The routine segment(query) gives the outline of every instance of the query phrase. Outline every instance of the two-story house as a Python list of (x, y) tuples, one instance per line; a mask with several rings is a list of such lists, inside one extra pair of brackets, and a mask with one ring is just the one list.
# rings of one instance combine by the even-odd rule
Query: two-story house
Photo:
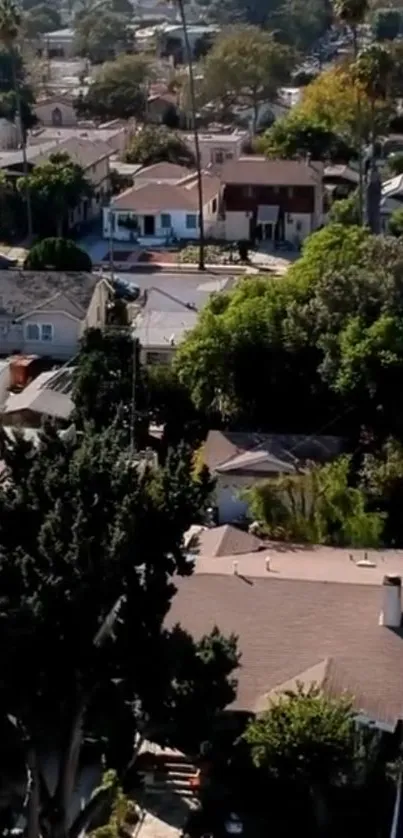
[(221, 174), (222, 194), (222, 209), (225, 221), (225, 238), (230, 241), (248, 240), (257, 241), (289, 242), (296, 247), (312, 232), (323, 224), (323, 164), (318, 162), (289, 160), (271, 160), (257, 156), (242, 156), (238, 160), (228, 161), (224, 166)]

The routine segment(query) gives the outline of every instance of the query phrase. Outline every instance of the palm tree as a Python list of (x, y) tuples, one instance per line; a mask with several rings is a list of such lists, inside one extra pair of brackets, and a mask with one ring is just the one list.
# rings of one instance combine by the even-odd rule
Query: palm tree
[(27, 229), (29, 239), (32, 239), (32, 212), (29, 185), (27, 180), (28, 170), (28, 166), (26, 150), (26, 138), (22, 118), (22, 108), (18, 77), (17, 76), (16, 53), (16, 47), (20, 32), (21, 22), (21, 14), (19, 9), (14, 0), (0, 0), (0, 42), (8, 52), (11, 59), (13, 91), (15, 96), (16, 110), (20, 129), (24, 180), (26, 184)]
[[(334, 0), (334, 8), (337, 19), (350, 29), (352, 37), (354, 61), (356, 61), (358, 53), (358, 27), (364, 20), (369, 8), (368, 0)], [(363, 165), (362, 142), (361, 98), (359, 88), (357, 88), (357, 124), (358, 146), (359, 176), (359, 213), (360, 223), (363, 224)]]
[(192, 55), (187, 28), (186, 16), (184, 6), (184, 0), (178, 0), (178, 4), (184, 35), (186, 58), (188, 67), (189, 81), (189, 93), (193, 135), (194, 135), (195, 158), (197, 173), (198, 197), (199, 219), (199, 261), (198, 266), (199, 270), (205, 270), (205, 265), (204, 252), (205, 248), (204, 235), (203, 202), (203, 189), (200, 148), (196, 116), (196, 102)]

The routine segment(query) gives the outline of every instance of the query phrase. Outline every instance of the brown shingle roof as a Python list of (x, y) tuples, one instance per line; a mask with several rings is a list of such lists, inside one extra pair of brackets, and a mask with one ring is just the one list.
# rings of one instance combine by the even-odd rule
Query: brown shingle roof
[(238, 677), (238, 695), (233, 707), (242, 710), (254, 710), (261, 697), (276, 687), (328, 659), (333, 661), (327, 675), (326, 687), (333, 695), (346, 691), (353, 696), (356, 709), (379, 721), (392, 725), (403, 716), (402, 672), (403, 668), (403, 631), (379, 626), (382, 593), (380, 586), (345, 584), (278, 579), (274, 576), (264, 579), (197, 574), (180, 580), (168, 619), (170, 626), (178, 622), (197, 639), (217, 625), (225, 635), (234, 633), (239, 637), (238, 646), (242, 655)]
[(259, 539), (254, 536), (231, 525), (225, 525), (216, 527), (202, 529), (197, 535), (195, 542), (197, 547), (197, 551), (200, 556), (215, 557), (220, 557), (252, 553), (261, 549), (262, 543)]
[[(130, 188), (112, 200), (111, 205), (112, 209), (124, 211), (148, 211), (159, 212), (181, 210), (192, 212), (198, 211), (198, 201), (197, 184), (196, 180), (188, 184), (172, 184), (157, 182), (148, 183)], [(219, 193), (219, 182), (217, 178), (207, 175), (203, 179), (203, 200), (204, 206)]]
[[(301, 460), (313, 460), (324, 461), (340, 453), (342, 449), (342, 439), (332, 436), (323, 436), (311, 437), (289, 434), (285, 435), (218, 431), (210, 430), (203, 447), (203, 460), (210, 470), (235, 471), (249, 470), (255, 466), (260, 472), (266, 466), (268, 474), (273, 471), (273, 465), (284, 464), (295, 464)], [(248, 453), (256, 457), (244, 456)]]
[(54, 143), (54, 146), (41, 155), (40, 151), (33, 161), (35, 165), (39, 165), (48, 161), (51, 155), (58, 153), (67, 153), (73, 161), (85, 169), (95, 164), (106, 157), (109, 157), (116, 152), (106, 143), (100, 140), (95, 141), (78, 137), (72, 137), (59, 143)]
[(189, 176), (192, 172), (187, 168), (180, 165), (167, 162), (161, 162), (142, 168), (136, 175), (136, 181), (140, 179), (155, 179), (156, 181), (161, 180), (180, 180), (185, 177)]
[(255, 156), (249, 156), (226, 162), (222, 170), (221, 179), (223, 184), (265, 185), (288, 186), (312, 186), (319, 183), (323, 168), (323, 164), (317, 163), (311, 163), (292, 160), (269, 160), (263, 157)]

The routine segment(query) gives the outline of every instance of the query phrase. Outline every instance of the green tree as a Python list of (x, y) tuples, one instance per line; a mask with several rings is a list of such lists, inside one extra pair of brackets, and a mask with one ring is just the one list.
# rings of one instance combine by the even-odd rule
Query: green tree
[(195, 156), (183, 139), (176, 133), (163, 126), (153, 126), (149, 125), (144, 127), (141, 131), (137, 132), (133, 138), (125, 154), (125, 160), (130, 163), (138, 163), (146, 166), (161, 162), (167, 162), (174, 163), (191, 168), (195, 168)]
[[(174, 579), (193, 570), (183, 551), (183, 533), (204, 511), (212, 487), (206, 475), (193, 478), (191, 453), (180, 449), (169, 457), (164, 469), (142, 467), (127, 448), (115, 425), (101, 435), (86, 434), (76, 443), (62, 441), (54, 429), (45, 428), (37, 451), (19, 437), (14, 444), (1, 435), (2, 456), (9, 471), (9, 480), (0, 492), (0, 582), (2, 594), (0, 637), (3, 650), (0, 684), (2, 697), (1, 717), (12, 720), (18, 753), (22, 755), (19, 799), (28, 790), (28, 834), (36, 838), (46, 833), (50, 838), (73, 838), (89, 828), (100, 807), (113, 798), (117, 783), (109, 775), (70, 824), (72, 799), (80, 771), (83, 742), (92, 741), (103, 762), (121, 779), (143, 736), (180, 745), (197, 738), (198, 712), (204, 723), (208, 706), (210, 719), (235, 696), (232, 673), (238, 662), (235, 638), (224, 639), (217, 631), (195, 644), (178, 625), (171, 630), (163, 626), (175, 591)], [(56, 761), (56, 785), (48, 788), (44, 767), (50, 749)], [(192, 708), (190, 729), (186, 708)], [(162, 663), (150, 669), (151, 659)], [(199, 735), (206, 735), (202, 722)], [(26, 790), (27, 771), (31, 782)]]
[(403, 496), (403, 447), (401, 442), (392, 438), (388, 438), (378, 451), (371, 440), (373, 450), (364, 453), (360, 474), (360, 486), (366, 494), (369, 508), (381, 510), (385, 517), (385, 540), (388, 544), (396, 546), (403, 544), (403, 525), (401, 512)]
[(29, 11), (24, 14), (23, 23), (24, 34), (29, 38), (33, 39), (42, 34), (50, 31), (62, 28), (62, 20), (59, 10), (47, 2), (42, 2), (32, 7)]
[(76, 103), (77, 110), (80, 116), (95, 118), (101, 121), (111, 119), (125, 119), (144, 115), (146, 85), (151, 76), (151, 71), (149, 62), (141, 56), (132, 56), (121, 56), (114, 61), (106, 62), (97, 72), (86, 95), (78, 99)]
[(403, 174), (403, 152), (398, 152), (400, 153), (395, 153), (388, 156), (387, 163), (388, 168), (392, 176)]
[(109, 428), (119, 413), (119, 425), (129, 439), (133, 418), (135, 422), (136, 444), (141, 447), (145, 443), (147, 426), (146, 415), (146, 393), (144, 375), (139, 360), (139, 345), (134, 342), (129, 329), (125, 330), (120, 328), (103, 331), (95, 329), (87, 330), (83, 338), (75, 370), (73, 397), (75, 405), (75, 419), (79, 428), (83, 428), (88, 422), (98, 431)]
[(355, 152), (353, 147), (347, 143), (345, 139), (337, 134), (314, 119), (291, 113), (290, 115), (276, 121), (271, 128), (255, 141), (257, 150), (269, 157), (276, 158), (290, 159), (309, 156), (314, 160), (330, 160), (336, 162), (347, 162), (351, 160)]
[(126, 16), (111, 11), (107, 8), (97, 9), (81, 15), (75, 20), (75, 39), (74, 46), (76, 54), (88, 58), (93, 64), (102, 64), (106, 61), (113, 59), (120, 52), (130, 52), (133, 48), (133, 35), (128, 27)]
[(289, 789), (300, 789), (313, 803), (315, 817), (320, 831), (327, 825), (328, 796), (332, 786), (340, 784), (346, 776), (353, 772), (355, 752), (355, 735), (354, 716), (350, 701), (346, 698), (329, 698), (318, 688), (312, 685), (306, 692), (300, 684), (295, 691), (289, 691), (272, 702), (264, 714), (250, 723), (245, 735), (255, 764), (266, 773), (268, 777), (286, 782)]
[(31, 238), (33, 230), (32, 223), (32, 213), (29, 183), (27, 176), (28, 170), (28, 166), (26, 150), (26, 137), (24, 128), (22, 99), (20, 88), (20, 82), (17, 71), (18, 65), (18, 56), (17, 46), (20, 38), (21, 22), (21, 14), (19, 9), (13, 0), (1, 0), (0, 5), (0, 43), (8, 53), (11, 63), (12, 87), (12, 100), (14, 100), (15, 108), (14, 113), (18, 115), (18, 120), (21, 132), (21, 145), (24, 177), (25, 183), (24, 192), (26, 204), (27, 220), (27, 229), (28, 237)]
[(257, 484), (245, 493), (253, 516), (259, 521), (269, 536), (295, 542), (306, 542), (314, 544), (331, 544), (337, 546), (370, 547), (379, 548), (384, 524), (382, 513), (366, 510), (366, 496), (362, 489), (351, 486), (351, 459), (343, 455), (333, 462), (323, 466), (312, 466), (301, 474), (287, 475)]
[(372, 16), (372, 29), (375, 40), (379, 42), (393, 40), (398, 37), (402, 26), (402, 12), (398, 9), (391, 8), (389, 9), (377, 9)]
[(388, 227), (390, 234), (394, 236), (399, 237), (403, 235), (403, 209), (399, 208), (394, 210), (389, 218)]
[(56, 152), (49, 157), (49, 161), (35, 167), (33, 171), (25, 178), (20, 178), (17, 182), (17, 188), (22, 191), (27, 180), (35, 209), (35, 213), (39, 223), (48, 230), (53, 230), (58, 238), (62, 238), (63, 228), (67, 218), (68, 211), (76, 209), (84, 198), (90, 198), (92, 194), (92, 187), (87, 179), (81, 166), (73, 162), (67, 153)]
[(293, 56), (288, 47), (277, 42), (272, 34), (253, 26), (234, 26), (217, 38), (205, 61), (205, 94), (207, 98), (229, 104), (240, 103), (248, 105), (252, 110), (253, 116), (252, 121), (253, 133), (256, 132), (258, 121), (260, 105), (275, 98), (279, 87), (288, 81), (293, 64)]
[[(250, 279), (241, 282), (230, 292), (217, 298), (212, 298), (199, 315), (198, 324), (178, 348), (175, 358), (175, 366), (179, 379), (189, 391), (197, 408), (214, 418), (220, 413), (224, 420), (239, 423), (241, 427), (259, 427), (263, 429), (303, 430), (329, 420), (334, 408), (328, 390), (323, 387), (317, 370), (321, 357), (302, 329), (291, 322), (290, 312), (303, 310), (307, 297), (303, 283), (293, 282), (286, 277), (280, 284), (277, 280)], [(299, 404), (297, 418), (291, 405)]]
[(357, 80), (366, 94), (370, 103), (371, 115), (371, 139), (374, 144), (377, 132), (377, 104), (383, 102), (385, 103), (390, 93), (392, 79), (393, 65), (393, 60), (391, 54), (383, 45), (377, 44), (373, 44), (358, 53), (352, 69), (353, 75)]
[(328, 221), (333, 224), (340, 224), (348, 226), (354, 226), (359, 225), (359, 213), (358, 196), (355, 192), (347, 198), (335, 200), (330, 209), (328, 216)]
[(90, 258), (87, 253), (77, 246), (73, 241), (60, 238), (46, 238), (35, 244), (30, 250), (24, 263), (24, 269), (29, 270), (46, 270), (92, 272), (92, 263)]

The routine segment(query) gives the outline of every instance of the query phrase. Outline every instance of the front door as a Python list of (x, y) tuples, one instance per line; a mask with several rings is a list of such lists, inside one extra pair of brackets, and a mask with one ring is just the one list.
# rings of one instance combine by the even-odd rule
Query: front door
[(271, 223), (265, 223), (263, 226), (263, 238), (266, 240), (272, 240), (273, 238), (273, 224)]
[(144, 235), (147, 236), (154, 236), (155, 234), (155, 217), (153, 216), (144, 216)]

